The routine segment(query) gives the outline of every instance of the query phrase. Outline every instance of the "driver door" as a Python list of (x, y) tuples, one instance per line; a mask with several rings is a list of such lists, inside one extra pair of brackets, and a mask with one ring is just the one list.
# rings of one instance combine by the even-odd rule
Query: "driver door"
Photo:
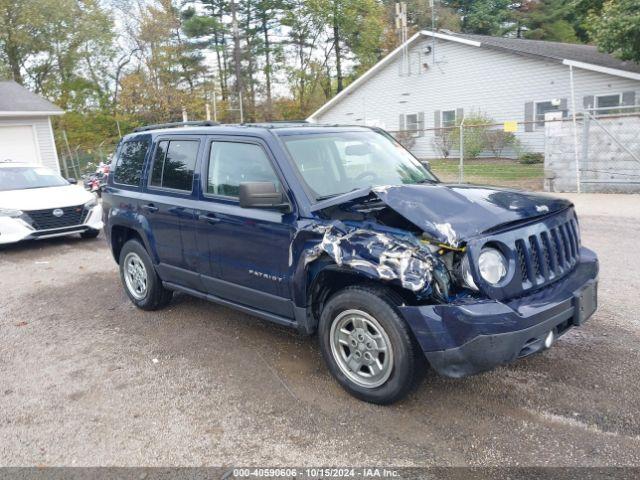
[(267, 147), (257, 139), (238, 139), (232, 141), (227, 138), (211, 141), (201, 172), (202, 184), (202, 196), (197, 213), (199, 219), (198, 240), (200, 251), (207, 251), (208, 255), (201, 255), (202, 265), (200, 269), (205, 289), (210, 294), (255, 308), (291, 318), (293, 313), (289, 283), (289, 247), (293, 238), (295, 215), (274, 209), (242, 208), (239, 204), (239, 183), (253, 181), (272, 182), (281, 190), (282, 184)]

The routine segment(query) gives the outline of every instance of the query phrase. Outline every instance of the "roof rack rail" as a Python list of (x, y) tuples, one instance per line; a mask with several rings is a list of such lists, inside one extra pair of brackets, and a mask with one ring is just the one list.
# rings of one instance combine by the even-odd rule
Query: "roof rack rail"
[(165, 128), (172, 128), (186, 126), (217, 126), (221, 123), (212, 121), (206, 120), (204, 121), (191, 121), (175, 122), (149, 125), (141, 127), (136, 128), (132, 131), (136, 132), (140, 132), (158, 129)]
[(247, 122), (240, 124), (241, 126), (254, 127), (270, 128), (283, 127), (297, 125), (306, 125), (310, 123), (305, 120), (273, 120), (275, 121), (253, 122)]

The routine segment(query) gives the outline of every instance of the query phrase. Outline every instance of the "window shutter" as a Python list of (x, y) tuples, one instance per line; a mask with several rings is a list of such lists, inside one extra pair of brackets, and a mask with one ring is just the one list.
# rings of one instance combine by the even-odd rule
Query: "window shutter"
[(583, 99), (583, 106), (585, 109), (594, 108), (595, 106), (595, 97), (592, 95), (588, 96), (584, 96)]
[(419, 112), (418, 115), (418, 127), (419, 131), (418, 132), (418, 136), (423, 137), (425, 134), (424, 128), (425, 128), (424, 120), (425, 118), (424, 112)]
[(568, 102), (567, 98), (562, 98), (560, 101), (560, 109), (562, 112), (562, 116), (564, 117), (568, 116)]
[(400, 131), (404, 131), (405, 129), (405, 116), (404, 114), (400, 114), (399, 117), (399, 124), (398, 130)]
[(635, 101), (636, 95), (635, 91), (628, 91), (622, 93), (622, 105), (625, 106), (631, 106), (635, 105), (636, 99)]
[(436, 135), (440, 135), (443, 133), (439, 130), (441, 127), (441, 112), (440, 110), (436, 110), (435, 112), (434, 110), (434, 123), (435, 133)]
[(525, 128), (525, 132), (534, 132), (534, 123), (533, 125), (534, 117), (534, 102), (526, 102), (524, 108), (524, 112)]
[(456, 111), (456, 123), (457, 123), (461, 122), (464, 116), (464, 109), (462, 108), (457, 108)]

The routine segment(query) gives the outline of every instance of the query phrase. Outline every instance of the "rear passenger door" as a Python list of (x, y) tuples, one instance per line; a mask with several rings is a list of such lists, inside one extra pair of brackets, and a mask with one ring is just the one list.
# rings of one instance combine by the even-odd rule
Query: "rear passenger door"
[(197, 289), (200, 284), (193, 260), (195, 254), (196, 226), (193, 204), (195, 170), (201, 141), (198, 137), (176, 136), (174, 137), (160, 137), (156, 142), (152, 161), (148, 171), (146, 200), (140, 205), (148, 220), (159, 260), (159, 274), (164, 279)]
[(210, 141), (206, 150), (201, 169), (203, 200), (196, 212), (200, 218), (198, 236), (202, 258), (203, 285), (208, 293), (248, 306), (289, 318), (294, 316), (288, 288), (288, 277), (289, 246), (294, 232), (293, 225), (294, 214), (272, 209), (260, 209), (242, 208), (239, 204), (239, 183), (252, 181), (274, 182), (279, 190), (283, 188), (281, 178), (276, 169), (267, 146), (258, 139), (242, 138), (221, 138)]

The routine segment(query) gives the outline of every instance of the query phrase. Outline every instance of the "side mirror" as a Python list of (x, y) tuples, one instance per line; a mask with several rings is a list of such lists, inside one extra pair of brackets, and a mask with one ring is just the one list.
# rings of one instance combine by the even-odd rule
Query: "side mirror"
[(277, 191), (276, 186), (273, 182), (242, 182), (239, 186), (239, 196), (240, 206), (244, 208), (269, 208), (288, 209), (289, 205), (283, 201), (284, 197), (282, 193)]
[(73, 178), (74, 177), (70, 177), (68, 178), (67, 179), (68, 183), (74, 185), (78, 184), (77, 183), (77, 179)]

